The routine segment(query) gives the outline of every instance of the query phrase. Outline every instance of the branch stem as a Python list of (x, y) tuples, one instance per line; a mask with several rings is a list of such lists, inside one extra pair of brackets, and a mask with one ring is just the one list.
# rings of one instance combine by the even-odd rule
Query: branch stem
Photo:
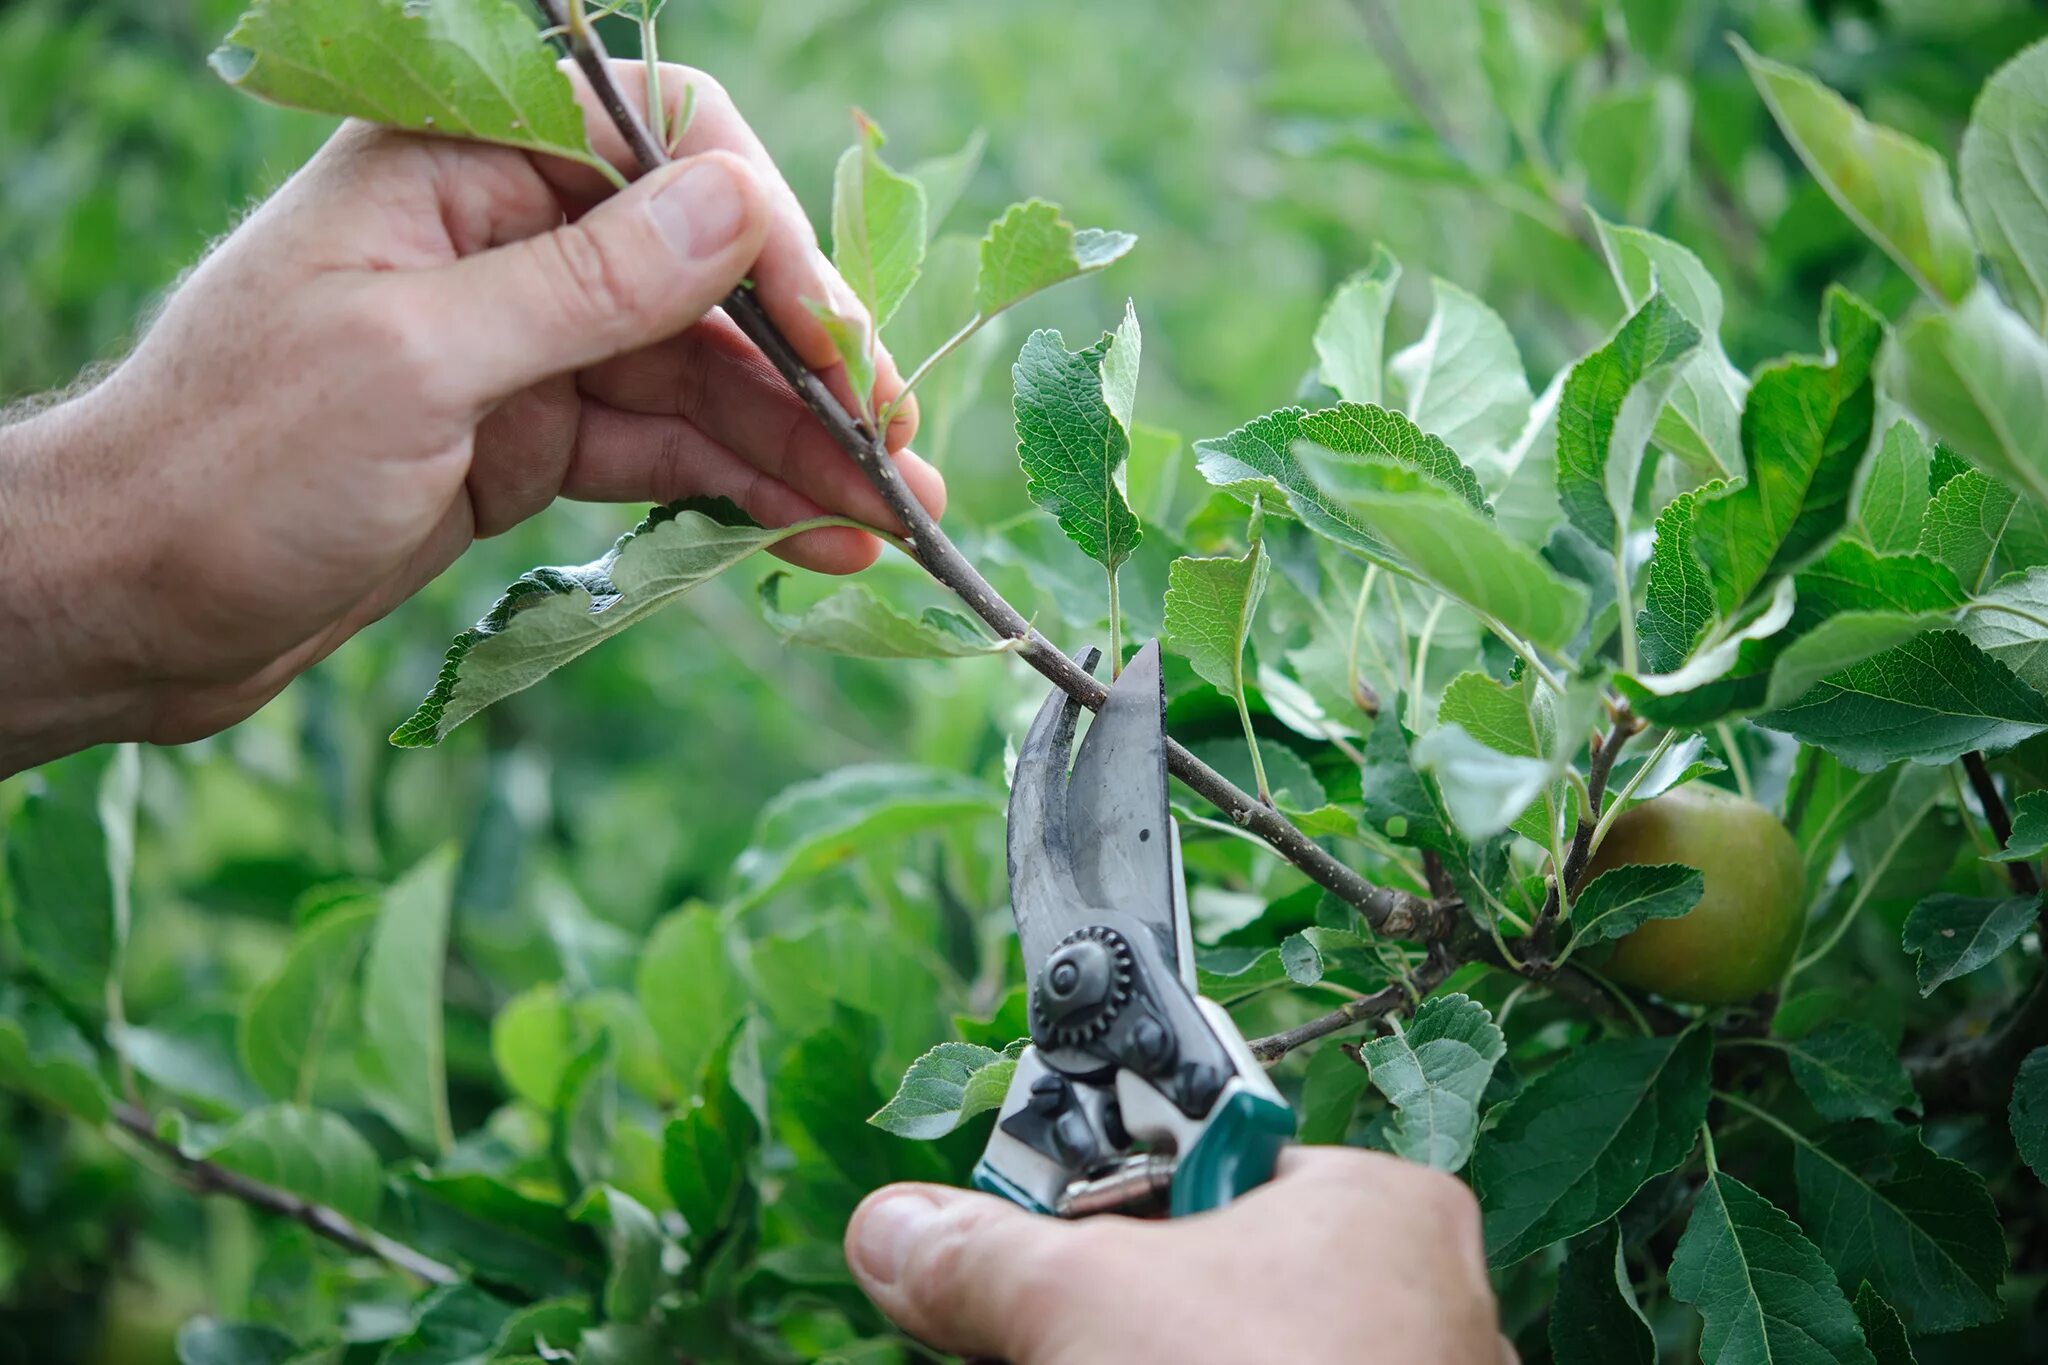
[[(929, 574), (958, 597), (1038, 672), (1089, 709), (1100, 708), (1108, 689), (1043, 636), (980, 575), (911, 492), (875, 428), (849, 413), (796, 352), (750, 288), (743, 283), (722, 301), (725, 311), (866, 476), (904, 529), (904, 547)], [(1447, 910), (1413, 894), (1376, 886), (1328, 853), (1278, 812), (1244, 792), (1169, 737), (1167, 770), (1192, 790), (1218, 807), (1233, 823), (1258, 835), (1318, 884), (1358, 910), (1374, 931), (1391, 937), (1442, 938), (1455, 920)], [(573, 24), (562, 0), (537, 0), (549, 22), (564, 29), (573, 56), (644, 171), (664, 164), (669, 157), (619, 90), (601, 40), (588, 23)]]
[(260, 1211), (298, 1223), (316, 1235), (358, 1255), (373, 1256), (431, 1285), (452, 1285), (462, 1281), (458, 1271), (414, 1249), (357, 1224), (332, 1208), (310, 1202), (289, 1192), (231, 1171), (207, 1160), (189, 1156), (158, 1134), (148, 1113), (125, 1102), (114, 1107), (111, 1120), (118, 1129), (174, 1167), (182, 1180), (197, 1193), (229, 1196)]
[[(1996, 842), (1997, 850), (2002, 851), (2012, 842), (2012, 824), (2009, 811), (1980, 751), (1972, 751), (1963, 755), (1961, 763)], [(2016, 861), (2005, 864), (2009, 879), (2015, 891), (2023, 895), (2036, 894), (2042, 889), (2039, 876), (2032, 862)]]

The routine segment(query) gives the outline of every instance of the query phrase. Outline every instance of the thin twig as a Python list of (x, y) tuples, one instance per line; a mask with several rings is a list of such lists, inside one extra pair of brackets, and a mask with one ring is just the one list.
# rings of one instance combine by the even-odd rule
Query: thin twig
[[(1017, 653), (1046, 678), (1090, 709), (1100, 708), (1108, 689), (1034, 629), (983, 577), (950, 540), (909, 489), (882, 439), (867, 423), (850, 415), (817, 375), (800, 358), (749, 287), (742, 285), (724, 299), (725, 311), (784, 378), (836, 442), (853, 459), (906, 530), (905, 546), (923, 568), (958, 597), (1001, 637), (1017, 643)], [(1176, 778), (1223, 811), (1234, 823), (1257, 834), (1319, 884), (1358, 910), (1375, 931), (1394, 938), (1441, 938), (1455, 918), (1413, 894), (1373, 885), (1328, 853), (1274, 809), (1248, 795), (1176, 742), (1168, 739), (1168, 769)], [(563, 28), (573, 56), (645, 172), (669, 160), (616, 84), (600, 38), (588, 24), (571, 25), (563, 0), (537, 0), (550, 23)]]
[(175, 1167), (181, 1179), (197, 1193), (226, 1195), (261, 1211), (296, 1222), (318, 1236), (357, 1254), (375, 1257), (427, 1283), (444, 1286), (459, 1283), (462, 1277), (456, 1270), (408, 1246), (360, 1226), (337, 1211), (227, 1169), (205, 1159), (191, 1157), (157, 1133), (149, 1115), (133, 1105), (118, 1104), (111, 1115), (116, 1126)]
[(1370, 995), (1348, 1001), (1335, 1010), (1290, 1029), (1250, 1041), (1249, 1046), (1255, 1058), (1266, 1063), (1276, 1062), (1297, 1048), (1366, 1021), (1408, 1011), (1442, 982), (1456, 965), (1448, 953), (1433, 951), (1411, 977), (1396, 981)]
[[(1981, 752), (1972, 751), (1962, 755), (1962, 765), (2000, 851), (2011, 845), (2012, 824), (2009, 812)], [(2005, 865), (2011, 883), (2015, 891), (2023, 895), (2038, 894), (2041, 888), (2039, 876), (2032, 862), (2014, 861)]]
[(1546, 898), (1531, 935), (1539, 958), (1548, 954), (1554, 930), (1569, 895), (1583, 873), (1591, 855), (1593, 835), (1599, 823), (1607, 782), (1620, 752), (1630, 738), (1641, 730), (1643, 723), (1624, 707), (1616, 711), (1608, 733), (1591, 747), (1587, 779), (1588, 809), (1581, 812), (1573, 840), (1561, 869), (1554, 868)]

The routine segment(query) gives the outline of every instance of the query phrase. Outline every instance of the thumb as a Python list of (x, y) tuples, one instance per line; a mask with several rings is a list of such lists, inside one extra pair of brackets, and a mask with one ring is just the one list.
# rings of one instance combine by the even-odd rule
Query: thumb
[(729, 153), (714, 151), (656, 170), (572, 222), (546, 233), (493, 249), (426, 273), (426, 315), (447, 320), (442, 335), (451, 362), (463, 370), (468, 400), (488, 404), (550, 376), (575, 370), (670, 337), (699, 320), (745, 276), (763, 247), (771, 217), (768, 202), (745, 163)]
[(865, 1292), (898, 1326), (934, 1347), (958, 1354), (996, 1356), (1025, 1365), (1034, 1358), (1033, 1345), (1053, 1329), (1060, 1304), (1047, 1287), (1057, 1280), (1063, 1248), (1079, 1230), (1072, 1224), (1030, 1213), (999, 1198), (942, 1186), (906, 1184), (887, 1187), (869, 1196), (856, 1211), (846, 1234), (847, 1260)]

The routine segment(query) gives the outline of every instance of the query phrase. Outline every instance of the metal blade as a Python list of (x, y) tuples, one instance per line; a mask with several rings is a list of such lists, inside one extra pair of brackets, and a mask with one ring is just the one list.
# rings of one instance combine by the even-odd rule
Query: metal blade
[[(1094, 918), (1075, 879), (1067, 787), (1074, 729), (1080, 708), (1072, 698), (1056, 688), (1042, 705), (1018, 752), (1007, 816), (1007, 855), (1011, 900), (1028, 979), (1033, 979), (1055, 944), (1071, 930)], [(1091, 674), (1101, 654), (1091, 648), (1078, 660)]]
[(1148, 642), (1122, 671), (1081, 744), (1074, 765), (1067, 801), (1071, 836), (1073, 876), (1080, 892), (1095, 906), (1127, 913), (1147, 924), (1158, 939), (1163, 959), (1172, 964), (1179, 960), (1174, 842), (1168, 807), (1164, 723), (1164, 698), (1158, 641)]

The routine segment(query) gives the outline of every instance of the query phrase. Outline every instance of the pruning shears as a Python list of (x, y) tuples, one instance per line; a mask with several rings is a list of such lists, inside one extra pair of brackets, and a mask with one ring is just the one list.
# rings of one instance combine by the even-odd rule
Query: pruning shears
[(1030, 988), (1031, 1043), (1022, 1053), (973, 1183), (1035, 1211), (1069, 1217), (1112, 1211), (1193, 1214), (1220, 1206), (1271, 1178), (1280, 1150), (1295, 1134), (1294, 1116), (1221, 1006), (1198, 995), (1178, 829), (1168, 808), (1163, 686), (1157, 640), (1147, 643), (1125, 667), (1074, 754), (1079, 703), (1057, 689), (1042, 705), (1018, 753), (1008, 811), (1008, 871), (1012, 905)]

